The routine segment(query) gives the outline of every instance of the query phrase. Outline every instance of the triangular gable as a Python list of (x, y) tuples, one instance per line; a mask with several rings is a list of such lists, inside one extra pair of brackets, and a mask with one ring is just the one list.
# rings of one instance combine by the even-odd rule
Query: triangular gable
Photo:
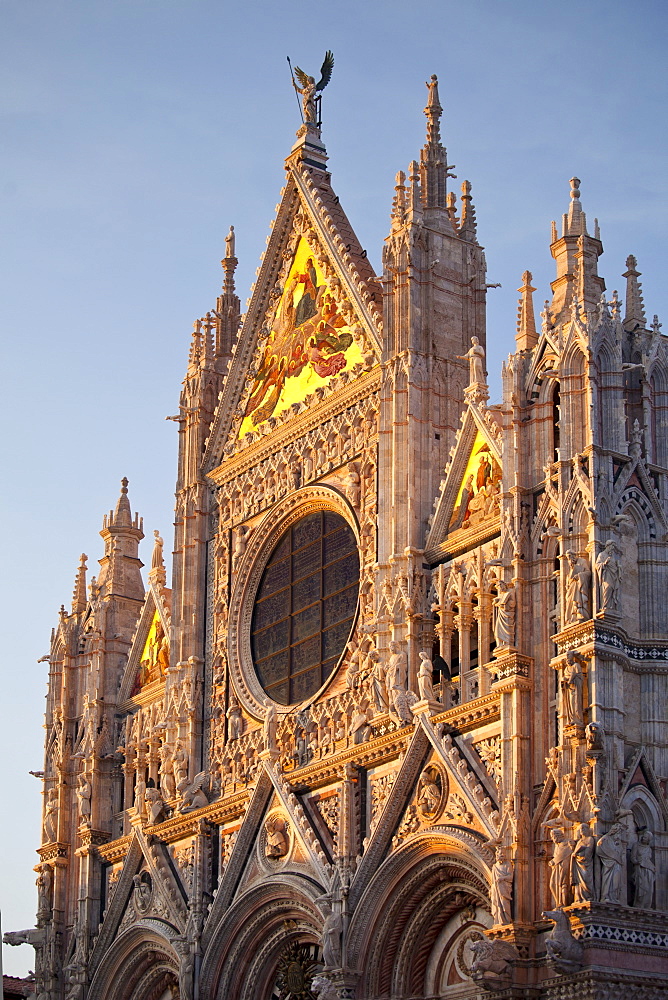
[(169, 662), (169, 631), (170, 625), (167, 608), (162, 600), (157, 600), (152, 586), (147, 592), (145, 600), (133, 639), (119, 694), (119, 704), (142, 692), (147, 693), (149, 687), (161, 690), (166, 668)]
[[(89, 958), (89, 973), (94, 972), (114, 940), (127, 910), (132, 904), (132, 897), (135, 890), (134, 876), (143, 868), (149, 871), (155, 896), (160, 898), (165, 910), (165, 918), (177, 933), (183, 933), (187, 917), (187, 907), (184, 892), (172, 871), (166, 846), (160, 842), (149, 843), (141, 830), (135, 828), (113, 896), (105, 911), (104, 918)], [(105, 851), (103, 846), (100, 852), (104, 858)]]
[(493, 536), (499, 529), (499, 502), (501, 486), (501, 456), (499, 443), (490, 432), (486, 422), (474, 406), (469, 406), (464, 416), (451, 461), (447, 469), (435, 507), (435, 512), (426, 545), (426, 559), (434, 563), (445, 554), (444, 545), (459, 550)]
[(203, 465), (208, 472), (221, 463), (224, 451), (227, 455), (248, 443), (250, 434), (266, 432), (276, 419), (285, 419), (290, 408), (333, 389), (342, 373), (371, 367), (380, 359), (380, 291), (371, 266), (329, 184), (329, 175), (294, 163), (288, 167), (288, 180), (233, 356), (207, 444)]

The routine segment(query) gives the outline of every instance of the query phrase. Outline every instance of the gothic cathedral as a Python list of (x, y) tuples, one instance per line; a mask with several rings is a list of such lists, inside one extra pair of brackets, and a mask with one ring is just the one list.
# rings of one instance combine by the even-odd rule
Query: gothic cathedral
[(302, 73), (303, 124), (286, 162), (286, 183), (245, 316), (235, 290), (235, 236), (227, 236), (222, 294), (194, 330), (180, 402), (178, 473), (171, 587), (156, 530), (146, 586), (139, 556), (143, 520), (131, 511), (127, 482), (103, 523), (100, 571), (88, 581), (85, 555), (77, 572), (71, 611), (62, 610), (50, 646), (37, 928), (6, 935), (35, 945), (38, 1000), (310, 1000), (412, 998), (591, 1000), (668, 998), (668, 340), (647, 321), (634, 257), (626, 259), (624, 302), (604, 294), (599, 224), (587, 222), (574, 177), (568, 207), (550, 242), (557, 277), (536, 325), (530, 272), (523, 274), (514, 350), (502, 369), (502, 402), (490, 404), (485, 357), (486, 271), (469, 181), (455, 194), (441, 131), (437, 77), (427, 83), (427, 136), (419, 157), (397, 176), (381, 276), (376, 275), (331, 185), (319, 121), (318, 84)]

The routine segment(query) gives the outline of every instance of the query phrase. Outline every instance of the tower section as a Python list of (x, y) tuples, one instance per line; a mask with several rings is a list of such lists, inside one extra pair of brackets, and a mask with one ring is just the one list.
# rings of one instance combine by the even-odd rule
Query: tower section
[(379, 467), (379, 568), (376, 588), (385, 594), (383, 641), (408, 640), (411, 685), (415, 687), (421, 637), (417, 609), (426, 584), (422, 567), (422, 557), (433, 500), (460, 421), (472, 350), (483, 359), (480, 369), (481, 389), (484, 378), (486, 271), (484, 254), (478, 240), (470, 182), (464, 181), (459, 208), (455, 194), (447, 190), (448, 180), (454, 178), (440, 134), (441, 107), (436, 76), (427, 83), (427, 136), (418, 161), (411, 161), (407, 177), (401, 170), (397, 175), (390, 230), (383, 252), (383, 321)]

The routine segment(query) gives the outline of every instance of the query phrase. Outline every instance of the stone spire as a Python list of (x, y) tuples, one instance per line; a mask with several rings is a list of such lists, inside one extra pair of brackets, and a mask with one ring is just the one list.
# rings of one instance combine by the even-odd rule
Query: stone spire
[(459, 229), (459, 234), (461, 238), (469, 242), (477, 243), (477, 226), (475, 209), (471, 194), (471, 183), (466, 180), (461, 185), (462, 194), (461, 198), (462, 204), (462, 208), (461, 223)]
[(142, 564), (138, 557), (138, 546), (143, 536), (143, 519), (136, 514), (133, 519), (128, 494), (128, 480), (124, 477), (121, 481), (121, 491), (115, 510), (104, 516), (102, 529), (100, 534), (105, 543), (105, 553), (100, 562), (101, 569), (98, 579), (98, 586), (105, 595), (115, 594), (121, 596), (142, 600), (144, 596), (144, 588), (140, 572)]
[(449, 167), (447, 161), (447, 151), (441, 142), (440, 127), (440, 120), (443, 110), (439, 99), (437, 75), (433, 74), (430, 81), (426, 83), (428, 90), (428, 100), (424, 112), (427, 118), (427, 140), (421, 151), (420, 162), (422, 201), (425, 209), (446, 207), (446, 186), (449, 173)]
[(236, 293), (235, 284), (235, 273), (238, 262), (236, 255), (236, 237), (233, 226), (231, 226), (225, 239), (226, 247), (225, 255), (221, 262), (224, 273), (224, 279), (222, 293), (218, 298), (215, 312), (216, 322), (215, 355), (217, 359), (225, 359), (230, 356), (233, 342), (238, 331), (240, 319), (240, 301)]
[(570, 316), (573, 297), (577, 297), (585, 313), (596, 309), (605, 288), (604, 280), (598, 275), (597, 262), (603, 251), (596, 222), (594, 237), (588, 234), (585, 214), (580, 201), (580, 180), (574, 176), (570, 182), (571, 186), (569, 210), (562, 216), (562, 234), (558, 237), (556, 227), (552, 223), (552, 239), (550, 250), (557, 267), (557, 277), (551, 284), (553, 295), (550, 311), (554, 324), (567, 322)]
[(644, 329), (647, 325), (641, 285), (638, 279), (641, 273), (636, 269), (637, 263), (635, 256), (629, 255), (626, 260), (627, 271), (622, 275), (626, 280), (626, 293), (624, 327), (629, 333), (637, 329)]
[(87, 567), (86, 562), (88, 557), (85, 553), (80, 556), (80, 563), (76, 574), (72, 600), (72, 614), (81, 614), (86, 610), (87, 604), (86, 573)]
[(535, 322), (533, 299), (533, 293), (536, 289), (531, 284), (533, 274), (526, 269), (522, 276), (522, 285), (518, 290), (520, 294), (517, 323), (516, 342), (518, 351), (531, 350), (536, 346), (538, 339)]

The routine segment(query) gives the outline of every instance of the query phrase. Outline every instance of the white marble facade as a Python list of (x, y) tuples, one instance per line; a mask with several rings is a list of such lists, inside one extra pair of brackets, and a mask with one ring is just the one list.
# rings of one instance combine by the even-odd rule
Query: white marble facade
[(87, 584), (83, 555), (69, 612), (61, 612), (51, 647), (46, 722), (43, 842), (39, 849), (37, 927), (7, 937), (34, 943), (39, 1000), (236, 1000), (434, 997), (657, 998), (668, 995), (667, 677), (668, 673), (668, 356), (657, 318), (647, 322), (635, 257), (626, 259), (624, 303), (599, 278), (600, 232), (585, 219), (577, 177), (572, 179), (568, 209), (549, 246), (558, 272), (536, 328), (530, 272), (523, 274), (514, 351), (503, 368), (503, 401), (489, 401), (485, 356), (485, 269), (469, 182), (452, 192), (436, 78), (427, 87), (427, 139), (418, 159), (397, 176), (381, 277), (376, 277), (334, 192), (315, 114), (302, 128), (286, 163), (286, 182), (247, 312), (240, 316), (233, 230), (227, 238), (223, 289), (213, 310), (195, 324), (181, 402), (173, 577), (169, 588), (157, 531), (146, 588), (140, 573), (141, 520), (131, 512), (126, 481), (115, 509), (104, 518), (101, 569)]

